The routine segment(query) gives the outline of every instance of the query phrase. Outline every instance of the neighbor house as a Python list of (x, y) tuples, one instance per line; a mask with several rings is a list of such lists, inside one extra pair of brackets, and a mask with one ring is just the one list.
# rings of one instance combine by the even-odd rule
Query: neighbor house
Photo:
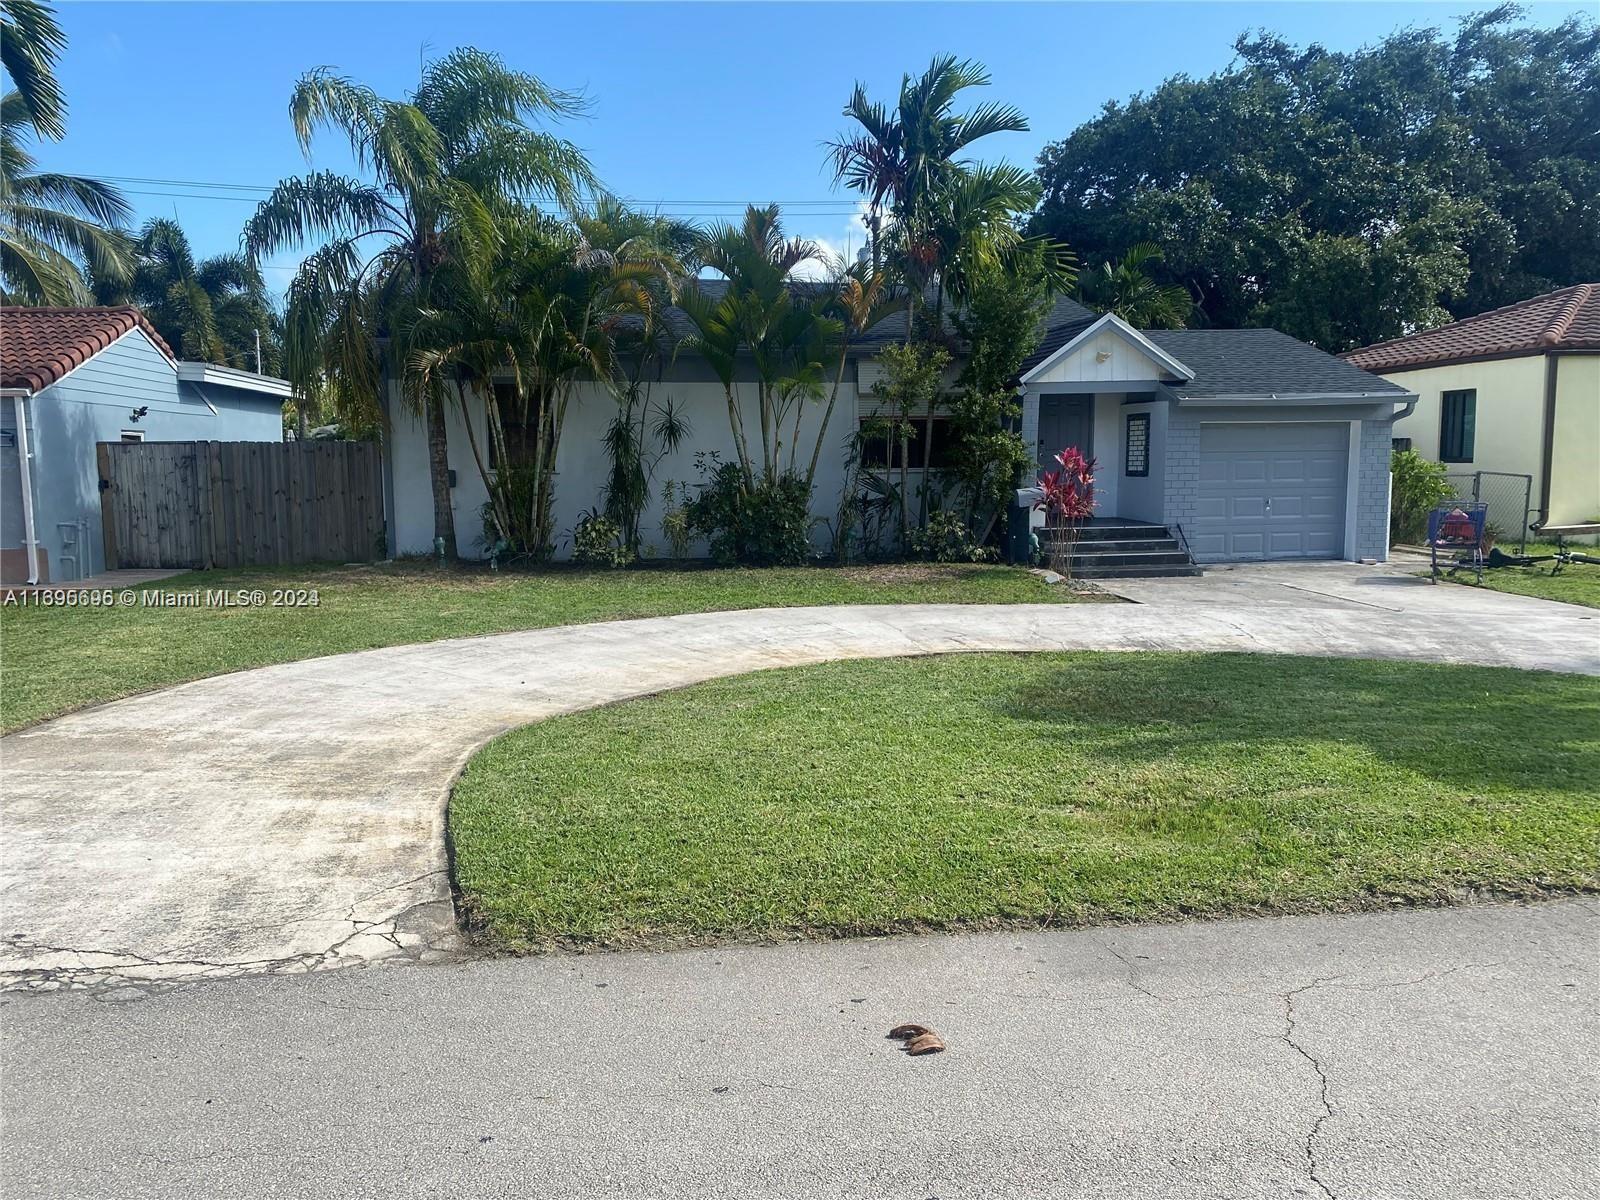
[[(1414, 399), (1407, 390), (1273, 330), (1140, 331), (1063, 297), (1045, 318), (1043, 342), (1021, 372), (1022, 433), (1044, 471), (1057, 451), (1072, 444), (1099, 459), (1098, 513), (1127, 519), (1187, 547), (1199, 563), (1297, 558), (1380, 559), (1386, 556), (1391, 423)], [(656, 469), (653, 502), (643, 522), (647, 540), (661, 546), (661, 483), (697, 481), (696, 454), (710, 451), (730, 460), (734, 454), (724, 391), (706, 363), (679, 354), (651, 385), (658, 400), (670, 397), (691, 433)], [(812, 500), (819, 547), (838, 511), (861, 425), (877, 412), (878, 355), (885, 343), (903, 336), (905, 316), (898, 313), (852, 346)], [(425, 430), (395, 393), (390, 396), (386, 487), (392, 552), (432, 553), (434, 530)], [(586, 386), (570, 408), (557, 465), (556, 528), (570, 550), (570, 531), (585, 512), (600, 505), (608, 466), (603, 435), (617, 404), (604, 387)], [(484, 490), (457, 410), (449, 414), (449, 450), (456, 537), (463, 556), (482, 552)], [(740, 390), (747, 427), (756, 427), (754, 373), (746, 369)], [(479, 445), (484, 445), (484, 413), (469, 407)], [(939, 464), (941, 414), (932, 437), (934, 468)]]
[(1580, 284), (1406, 337), (1355, 350), (1343, 356), (1348, 363), (1376, 373), (1420, 397), (1414, 412), (1394, 425), (1396, 444), (1447, 466), (1456, 476), (1494, 471), (1530, 477), (1532, 519), (1556, 527), (1600, 520), (1600, 284)]
[(287, 381), (206, 363), (179, 361), (143, 315), (134, 307), (72, 308), (0, 307), (0, 582), (68, 582), (105, 571), (97, 444), (103, 442), (228, 441), (280, 441), (283, 435), (282, 405), (291, 392)]

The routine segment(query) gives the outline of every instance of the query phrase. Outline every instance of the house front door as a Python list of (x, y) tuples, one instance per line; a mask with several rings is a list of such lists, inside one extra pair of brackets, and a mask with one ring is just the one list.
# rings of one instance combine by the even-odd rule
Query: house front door
[(1068, 446), (1075, 446), (1086, 457), (1092, 457), (1092, 420), (1094, 400), (1092, 396), (1045, 396), (1040, 397), (1039, 437), (1036, 453), (1036, 463), (1041, 470), (1055, 470), (1058, 466), (1054, 457)]

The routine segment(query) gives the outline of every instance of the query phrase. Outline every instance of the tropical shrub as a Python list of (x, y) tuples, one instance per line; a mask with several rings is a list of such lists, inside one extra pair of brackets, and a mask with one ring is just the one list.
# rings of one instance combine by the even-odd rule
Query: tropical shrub
[(700, 467), (707, 478), (687, 507), (690, 530), (708, 538), (712, 558), (719, 563), (758, 566), (800, 565), (810, 557), (808, 490), (803, 476), (791, 473), (747, 484), (741, 464), (719, 462), (713, 454), (703, 457)]
[(690, 522), (689, 506), (691, 501), (687, 484), (669, 479), (662, 487), (663, 514), (661, 521), (662, 534), (666, 538), (672, 557), (678, 559), (687, 558), (693, 534)]
[(1420, 543), (1426, 536), (1428, 514), (1439, 504), (1456, 496), (1455, 490), (1448, 481), (1445, 466), (1424, 458), (1413, 450), (1393, 451), (1391, 457), (1392, 489), (1390, 543)]
[(574, 561), (586, 565), (616, 568), (626, 566), (634, 561), (634, 551), (622, 542), (622, 533), (616, 521), (602, 514), (590, 512), (584, 515), (573, 529)]
[(910, 556), (935, 562), (983, 562), (995, 560), (996, 552), (978, 542), (973, 536), (965, 520), (956, 512), (944, 508), (931, 514), (924, 528), (911, 531), (907, 541)]
[(1092, 517), (1096, 503), (1093, 490), (1096, 459), (1084, 457), (1076, 447), (1067, 447), (1054, 457), (1061, 469), (1045, 473), (1040, 481), (1041, 497), (1034, 507), (1044, 509), (1049, 533), (1050, 566), (1059, 574), (1070, 576), (1071, 552), (1081, 533), (1082, 522)]

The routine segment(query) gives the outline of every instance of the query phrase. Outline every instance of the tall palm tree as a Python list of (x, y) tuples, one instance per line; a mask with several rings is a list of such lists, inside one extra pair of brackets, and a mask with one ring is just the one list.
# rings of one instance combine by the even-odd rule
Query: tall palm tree
[(734, 380), (734, 364), (741, 353), (749, 356), (755, 370), (761, 442), (760, 478), (769, 483), (781, 475), (782, 435), (787, 412), (803, 400), (803, 392), (789, 385), (807, 372), (821, 372), (816, 339), (817, 322), (827, 318), (795, 288), (794, 272), (804, 264), (821, 260), (824, 252), (814, 241), (785, 237), (778, 206), (750, 206), (740, 225), (720, 224), (707, 231), (696, 252), (700, 263), (727, 279), (726, 291), (713, 301), (692, 288), (686, 292), (681, 305), (696, 331), (688, 343), (711, 363), (724, 385), (735, 445), (747, 486), (754, 486), (758, 475), (745, 432)]
[(38, 171), (25, 143), (31, 137), (59, 140), (65, 133), (66, 105), (53, 66), (66, 40), (49, 7), (34, 0), (0, 0), (0, 64), (14, 86), (0, 95), (0, 298), (9, 303), (70, 305), (88, 302), (83, 272), (86, 267), (102, 277), (127, 276), (130, 264), (126, 241), (118, 231), (132, 211), (118, 190), (103, 182), (62, 173)]
[(185, 357), (254, 370), (256, 366), (256, 338), (260, 336), (261, 370), (271, 374), (281, 368), (281, 330), (260, 270), (244, 255), (218, 255), (197, 262), (183, 229), (173, 220), (156, 217), (142, 227), (133, 243), (134, 269), (130, 279), (92, 279), (96, 304), (137, 304), (166, 341)]
[(1083, 277), (1082, 286), (1085, 300), (1103, 311), (1112, 312), (1138, 329), (1183, 329), (1195, 307), (1194, 298), (1185, 286), (1160, 284), (1152, 275), (1149, 267), (1163, 258), (1157, 244), (1146, 242), (1133, 245), (1118, 262), (1106, 261), (1095, 271)]
[(963, 156), (978, 140), (999, 132), (1027, 132), (1029, 122), (1014, 105), (986, 103), (962, 115), (953, 110), (962, 92), (991, 83), (989, 73), (979, 64), (947, 55), (936, 57), (920, 77), (904, 76), (894, 111), (869, 100), (864, 85), (858, 82), (843, 111), (859, 125), (859, 131), (841, 136), (830, 143), (835, 179), (866, 197), (874, 264), (885, 256), (884, 238), (892, 225), (909, 286), (917, 291), (937, 273), (936, 246), (929, 245), (938, 195), (975, 164)]
[(482, 51), (466, 47), (427, 65), (417, 90), (404, 100), (386, 100), (365, 86), (321, 68), (302, 77), (291, 96), (290, 113), (298, 140), (309, 157), (315, 133), (325, 128), (343, 136), (366, 180), (325, 171), (282, 181), (246, 225), (243, 242), (252, 259), (295, 245), (323, 243), (303, 264), (290, 288), (285, 351), (289, 376), (299, 389), (325, 382), (338, 404), (380, 411), (385, 378), (399, 379), (403, 396), (422, 410), (428, 441), (436, 539), (451, 557), (456, 553), (442, 390), (412, 387), (409, 350), (396, 335), (433, 307), (433, 280), (447, 265), (482, 271), (493, 258), (500, 233), (495, 216), (523, 194), (555, 200), (571, 210), (595, 181), (587, 160), (572, 143), (527, 126), (528, 119), (571, 116), (583, 109), (580, 101)]

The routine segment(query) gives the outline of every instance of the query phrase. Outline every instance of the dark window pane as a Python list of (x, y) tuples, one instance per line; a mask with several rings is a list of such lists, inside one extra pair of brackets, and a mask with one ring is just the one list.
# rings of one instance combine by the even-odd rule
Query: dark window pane
[(1440, 458), (1442, 462), (1465, 463), (1473, 461), (1475, 437), (1475, 390), (1444, 391), (1441, 398)]
[[(904, 431), (894, 429), (891, 422), (882, 418), (866, 417), (861, 419), (861, 462), (863, 467), (874, 469), (899, 469), (901, 465), (902, 431), (907, 435), (904, 440), (908, 457), (907, 464), (912, 469), (921, 469), (924, 461), (924, 440), (927, 422), (925, 417), (908, 420)], [(944, 417), (935, 417), (932, 422), (930, 469), (947, 469), (953, 461), (956, 438), (952, 420)]]

